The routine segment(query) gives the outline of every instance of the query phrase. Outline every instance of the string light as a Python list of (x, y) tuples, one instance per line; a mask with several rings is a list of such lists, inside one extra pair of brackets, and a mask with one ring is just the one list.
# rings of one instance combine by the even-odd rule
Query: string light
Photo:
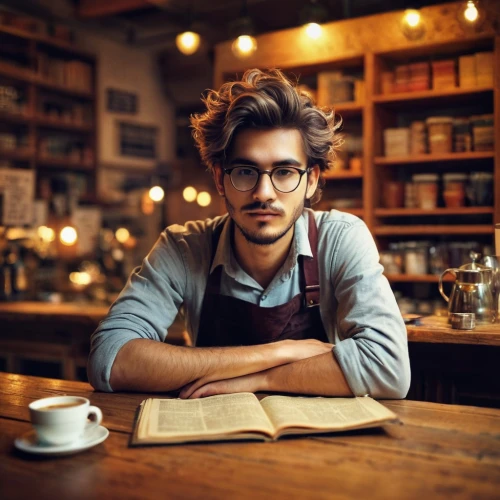
[(257, 41), (253, 36), (249, 35), (241, 35), (232, 43), (232, 50), (235, 55), (240, 58), (245, 58), (250, 56), (256, 51), (257, 47)]
[(151, 200), (155, 202), (159, 202), (163, 200), (164, 196), (164, 190), (159, 186), (154, 186), (150, 188), (149, 192), (149, 196)]
[(198, 194), (196, 189), (195, 188), (191, 186), (187, 186), (183, 191), (183, 196), (184, 200), (188, 202), (192, 202), (196, 200)]
[(198, 195), (196, 199), (198, 204), (202, 207), (205, 207), (211, 204), (211, 196), (208, 192), (204, 191), (203, 191), (198, 194)]
[(466, 7), (463, 14), (466, 21), (472, 23), (476, 22), (479, 16), (479, 14), (478, 10), (473, 1), (469, 0), (470, 1), (467, 1)]
[(66, 246), (72, 246), (76, 243), (77, 239), (77, 232), (75, 228), (71, 226), (66, 226), (60, 231), (59, 238), (61, 243)]
[(130, 237), (130, 233), (126, 228), (120, 227), (122, 228), (117, 229), (115, 233), (116, 240), (121, 243), (125, 243), (129, 238)]
[(198, 49), (200, 45), (200, 36), (198, 33), (191, 31), (185, 31), (185, 32), (178, 34), (175, 41), (177, 47), (180, 52), (185, 55), (191, 55), (195, 53)]

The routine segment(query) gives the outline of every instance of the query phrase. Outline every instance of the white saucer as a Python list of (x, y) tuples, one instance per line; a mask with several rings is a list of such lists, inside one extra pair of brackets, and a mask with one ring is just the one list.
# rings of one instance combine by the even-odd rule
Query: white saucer
[(14, 442), (16, 448), (24, 452), (42, 455), (52, 455), (56, 456), (73, 454), (88, 449), (101, 443), (109, 436), (109, 430), (102, 426), (98, 426), (87, 433), (77, 441), (63, 445), (51, 445), (39, 443), (34, 429), (17, 438)]

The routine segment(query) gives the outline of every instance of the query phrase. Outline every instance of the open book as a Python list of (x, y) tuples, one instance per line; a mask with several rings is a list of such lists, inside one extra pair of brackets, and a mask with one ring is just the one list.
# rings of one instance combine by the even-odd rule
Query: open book
[(378, 402), (368, 397), (336, 398), (315, 397), (271, 396), (265, 397), (260, 401), (253, 393), (237, 393), (190, 400), (153, 398), (142, 401), (134, 433), (131, 440), (131, 445), (227, 440), (250, 439), (267, 441), (275, 440), (284, 435), (297, 434), (310, 434), (349, 430), (379, 426), (391, 421), (397, 420), (397, 416)]

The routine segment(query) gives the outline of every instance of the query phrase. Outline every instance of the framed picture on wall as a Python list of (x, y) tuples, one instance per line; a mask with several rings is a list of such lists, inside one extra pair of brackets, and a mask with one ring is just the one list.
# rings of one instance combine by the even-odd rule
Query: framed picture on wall
[(145, 159), (155, 159), (157, 156), (157, 144), (158, 128), (154, 126), (147, 126), (135, 123), (120, 121), (118, 123), (118, 151), (121, 156)]
[(107, 102), (107, 110), (113, 112), (117, 113), (121, 113), (136, 114), (138, 111), (138, 96), (136, 93), (110, 88), (108, 88), (106, 92)]

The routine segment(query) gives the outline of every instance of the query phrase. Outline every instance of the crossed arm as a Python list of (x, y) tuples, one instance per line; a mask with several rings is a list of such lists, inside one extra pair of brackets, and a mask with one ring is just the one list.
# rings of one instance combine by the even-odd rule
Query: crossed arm
[(180, 398), (195, 398), (225, 393), (267, 391), (293, 392), (306, 394), (347, 396), (352, 394), (343, 374), (331, 351), (333, 345), (315, 340), (287, 340), (274, 343), (254, 346), (206, 348), (179, 347), (144, 339), (130, 340), (121, 348), (117, 355), (111, 371), (110, 383), (113, 390), (162, 391), (180, 390)]

